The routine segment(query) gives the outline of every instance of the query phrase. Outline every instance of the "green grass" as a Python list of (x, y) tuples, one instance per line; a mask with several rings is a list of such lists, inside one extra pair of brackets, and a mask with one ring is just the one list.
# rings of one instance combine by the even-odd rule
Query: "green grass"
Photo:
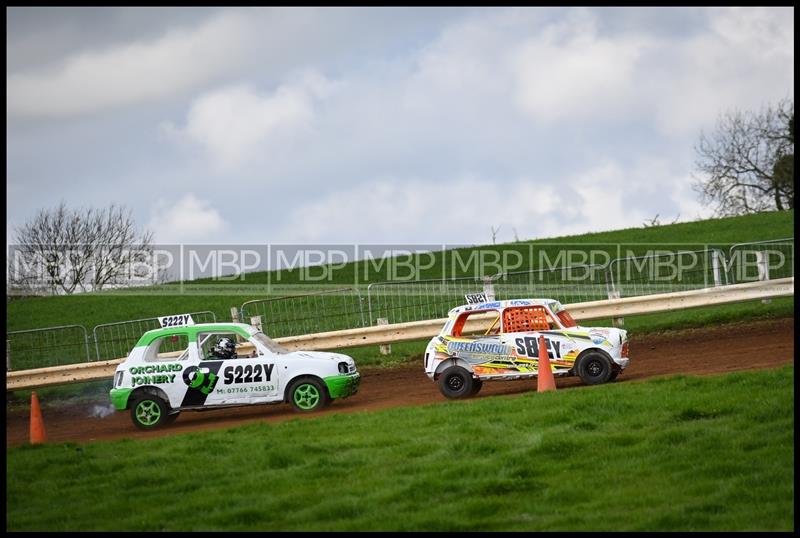
[[(624, 318), (624, 325), (620, 327), (628, 330), (631, 338), (653, 333), (676, 330), (755, 320), (774, 319), (789, 317), (794, 317), (794, 297), (782, 297), (773, 299), (765, 304), (759, 300), (666, 312), (633, 316)], [(589, 326), (611, 326), (611, 320), (594, 320), (584, 323)]]
[[(11, 331), (71, 324), (85, 325), (89, 330), (97, 324), (152, 317), (167, 314), (209, 310), (214, 312), (219, 320), (230, 320), (230, 308), (249, 300), (264, 297), (264, 293), (247, 287), (279, 282), (286, 285), (301, 284), (300, 269), (290, 271), (248, 273), (244, 282), (200, 280), (192, 282), (192, 292), (177, 293), (174, 286), (142, 288), (127, 292), (123, 290), (58, 297), (17, 298), (7, 301), (7, 330)], [(604, 251), (612, 255), (643, 254), (654, 248), (672, 248), (683, 250), (713, 246), (727, 249), (733, 243), (790, 237), (794, 235), (793, 210), (707, 220), (645, 228), (636, 228), (481, 247), (484, 251), (519, 252), (527, 264), (522, 270), (539, 267), (540, 251), (546, 253), (552, 263), (561, 248)], [(352, 286), (357, 282), (363, 288), (367, 283), (389, 280), (388, 264), (376, 271), (362, 261), (331, 271), (331, 280), (324, 283), (333, 286)], [(420, 278), (442, 278), (444, 264), (452, 268), (454, 256), (459, 255), (465, 260), (474, 248), (450, 250), (436, 253), (434, 265), (420, 273)], [(204, 291), (204, 286), (212, 284), (227, 291)], [(446, 271), (448, 277), (469, 274), (463, 271)]]
[(7, 530), (120, 530), (139, 531), (168, 530), (465, 531), (679, 531), (792, 531), (794, 514), (793, 366), (707, 377), (681, 376), (574, 389), (362, 413), (334, 415), (145, 440), (27, 446), (7, 449)]

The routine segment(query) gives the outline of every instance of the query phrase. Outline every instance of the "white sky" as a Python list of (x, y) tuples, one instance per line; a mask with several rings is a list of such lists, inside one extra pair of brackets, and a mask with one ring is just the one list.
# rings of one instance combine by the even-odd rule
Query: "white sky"
[(129, 204), (138, 222), (153, 229), (158, 242), (301, 243), (490, 243), (490, 226), (499, 227), (498, 242), (535, 238), (637, 226), (659, 214), (662, 222), (710, 216), (691, 188), (695, 144), (701, 130), (711, 131), (720, 112), (734, 108), (754, 109), (794, 94), (794, 8), (521, 8), (507, 9), (473, 8), (7, 8), (7, 208), (9, 229), (62, 199), (72, 206)]

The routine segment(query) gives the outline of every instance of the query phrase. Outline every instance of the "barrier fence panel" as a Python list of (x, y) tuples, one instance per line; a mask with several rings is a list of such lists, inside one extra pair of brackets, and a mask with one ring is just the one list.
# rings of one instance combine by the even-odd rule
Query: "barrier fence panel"
[(465, 295), (484, 292), (493, 277), (457, 277), (449, 279), (435, 279), (412, 281), (394, 281), (373, 283), (368, 286), (368, 301), (370, 326), (376, 324), (378, 318), (386, 318), (390, 324), (446, 317), (449, 310), (466, 302)]
[[(126, 357), (140, 337), (147, 331), (160, 328), (158, 317), (96, 325), (93, 332), (96, 360), (108, 360), (116, 358)], [(163, 342), (159, 351), (160, 353), (169, 352), (185, 349), (185, 342), (176, 339)], [(205, 323), (216, 322), (216, 315), (210, 311), (201, 312), (191, 312), (192, 320), (196, 323)]]
[(86, 328), (78, 324), (46, 328), (7, 332), (7, 370), (20, 370), (79, 363), (91, 360), (89, 349), (89, 340)]
[(790, 277), (794, 276), (793, 254), (794, 250), (793, 238), (735, 244), (730, 248), (728, 257), (727, 272), (733, 282), (740, 283)]
[(249, 323), (252, 316), (261, 316), (263, 332), (273, 338), (331, 331), (365, 326), (366, 320), (361, 296), (356, 288), (343, 288), (304, 294), (248, 301), (241, 305), (241, 322)]
[(608, 294), (618, 297), (628, 297), (681, 291), (725, 285), (729, 283), (727, 273), (724, 269), (726, 265), (724, 253), (718, 249), (705, 249), (694, 251), (673, 251), (655, 252), (648, 255), (615, 259), (610, 262), (608, 268), (610, 289)]
[(563, 303), (575, 303), (607, 299), (608, 295), (606, 283), (606, 265), (584, 265), (514, 272), (501, 274), (493, 283), (498, 300), (518, 298), (554, 298)]

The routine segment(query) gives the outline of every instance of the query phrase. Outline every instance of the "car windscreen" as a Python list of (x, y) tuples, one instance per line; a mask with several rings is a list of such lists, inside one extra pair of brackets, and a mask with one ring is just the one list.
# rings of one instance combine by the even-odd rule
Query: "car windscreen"
[(572, 327), (576, 327), (578, 325), (567, 310), (561, 310), (557, 315), (562, 325), (566, 328)]
[(273, 340), (268, 337), (262, 332), (258, 332), (251, 337), (269, 350), (274, 353), (279, 354), (286, 354), (290, 352), (288, 350)]

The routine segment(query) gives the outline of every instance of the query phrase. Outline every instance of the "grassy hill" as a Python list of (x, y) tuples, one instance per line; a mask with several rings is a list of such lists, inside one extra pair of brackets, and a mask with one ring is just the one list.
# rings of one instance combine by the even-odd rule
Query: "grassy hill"
[[(214, 281), (207, 279), (193, 281), (181, 291), (176, 285), (157, 286), (129, 291), (122, 290), (57, 297), (14, 298), (7, 301), (7, 330), (11, 331), (69, 324), (80, 324), (90, 329), (97, 324), (144, 318), (174, 313), (211, 310), (221, 320), (230, 319), (230, 308), (246, 301), (265, 297), (261, 286), (278, 282), (289, 285), (302, 283), (300, 269), (279, 271), (247, 273), (243, 281)], [(552, 261), (560, 249), (606, 251), (613, 258), (619, 253), (641, 255), (655, 248), (685, 250), (719, 247), (725, 250), (734, 243), (794, 237), (793, 211), (785, 211), (642, 228), (636, 228), (479, 247), (486, 252), (518, 252), (524, 261), (522, 269), (537, 268), (543, 252)], [(330, 285), (351, 286), (389, 280), (388, 264), (378, 269), (364, 260), (331, 270)], [(444, 271), (448, 276), (463, 276), (467, 274), (454, 260), (467, 258), (477, 247), (437, 252), (433, 256), (434, 264), (420, 273), (420, 278), (441, 278)]]

